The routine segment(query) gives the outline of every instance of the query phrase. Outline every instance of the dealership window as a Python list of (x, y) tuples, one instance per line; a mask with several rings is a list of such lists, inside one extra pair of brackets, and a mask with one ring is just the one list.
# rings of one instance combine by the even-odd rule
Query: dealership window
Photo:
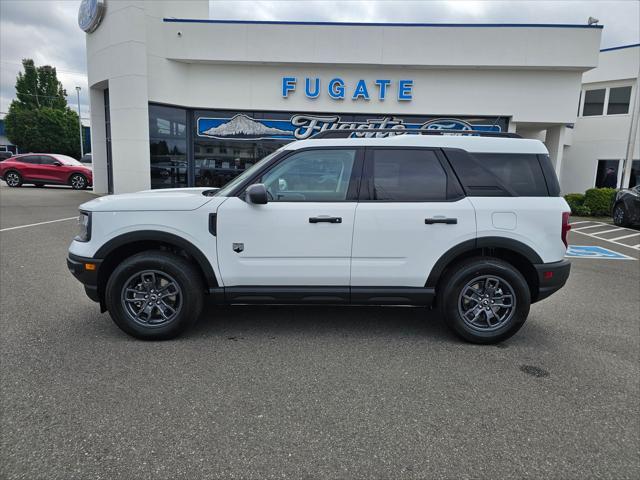
[(585, 97), (583, 109), (583, 116), (595, 116), (602, 115), (604, 110), (604, 105), (605, 99), (606, 89), (602, 88), (603, 89), (589, 90), (585, 91)]
[(618, 160), (599, 160), (597, 168), (595, 186), (597, 188), (616, 188), (618, 183), (618, 177), (620, 161)]
[(300, 202), (345, 201), (355, 160), (356, 151), (351, 149), (323, 150), (313, 150), (297, 153), (286, 159), (264, 175), (261, 181), (266, 186), (270, 201), (293, 202)]
[(446, 174), (434, 152), (414, 149), (409, 150), (395, 149), (380, 149), (373, 152), (372, 170), (373, 186), (372, 192), (373, 200), (410, 202), (443, 201), (447, 200), (447, 179)]
[(629, 108), (631, 95), (631, 86), (620, 87), (610, 88), (608, 102), (607, 115), (618, 114), (626, 114), (629, 112)]
[(629, 183), (629, 188), (632, 188), (636, 186), (640, 185), (640, 160), (633, 160), (632, 162), (630, 178)]
[(151, 188), (163, 188), (186, 187), (188, 183), (187, 152), (187, 113), (185, 109), (156, 105), (149, 105), (150, 158)]

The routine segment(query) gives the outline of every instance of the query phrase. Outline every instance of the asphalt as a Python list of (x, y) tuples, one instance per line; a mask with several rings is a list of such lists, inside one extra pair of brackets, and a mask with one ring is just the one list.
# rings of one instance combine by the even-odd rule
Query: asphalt
[[(464, 344), (446, 330), (434, 312), (409, 308), (261, 307), (209, 307), (196, 327), (178, 340), (156, 343), (136, 341), (122, 333), (84, 294), (82, 288), (65, 268), (66, 249), (75, 231), (74, 220), (0, 231), (0, 340), (1, 372), (0, 479), (46, 479), (361, 478), (365, 479), (482, 478), (635, 479), (640, 477), (640, 261), (575, 259), (568, 285), (553, 297), (533, 306), (527, 323), (515, 337), (495, 347)], [(93, 197), (92, 193), (58, 189), (10, 189), (0, 186), (0, 229), (75, 216), (78, 204)], [(598, 244), (636, 258), (638, 251), (575, 233), (569, 239), (576, 245)]]

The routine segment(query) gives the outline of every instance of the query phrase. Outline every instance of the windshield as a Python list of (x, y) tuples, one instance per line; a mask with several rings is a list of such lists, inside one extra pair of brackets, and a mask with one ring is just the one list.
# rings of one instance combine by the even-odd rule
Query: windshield
[(55, 158), (65, 165), (78, 166), (84, 166), (82, 163), (75, 159), (71, 157), (64, 155), (55, 155)]
[(214, 196), (228, 196), (233, 189), (247, 178), (252, 175), (255, 170), (267, 160), (272, 158), (283, 150), (283, 146), (281, 148), (273, 152), (262, 159), (226, 184), (218, 191), (216, 192)]

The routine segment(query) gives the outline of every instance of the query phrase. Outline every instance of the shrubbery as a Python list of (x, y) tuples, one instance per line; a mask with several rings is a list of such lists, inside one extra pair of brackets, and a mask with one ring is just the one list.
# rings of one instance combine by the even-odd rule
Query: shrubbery
[(613, 188), (593, 188), (587, 190), (585, 194), (573, 193), (568, 194), (564, 197), (571, 209), (572, 214), (580, 216), (609, 216), (613, 200), (617, 190)]

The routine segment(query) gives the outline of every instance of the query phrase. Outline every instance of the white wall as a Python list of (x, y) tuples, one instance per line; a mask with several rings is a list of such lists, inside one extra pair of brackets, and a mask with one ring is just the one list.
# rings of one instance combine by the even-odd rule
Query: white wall
[[(601, 28), (435, 26), (367, 26), (240, 24), (165, 22), (162, 18), (179, 17), (207, 18), (208, 0), (147, 2), (139, 0), (109, 2), (103, 22), (94, 33), (86, 35), (89, 82), (94, 100), (106, 86), (110, 89), (114, 186), (116, 193), (149, 188), (148, 101), (198, 108), (390, 114), (504, 116), (512, 122), (547, 127), (575, 121), (575, 105), (582, 72), (596, 66)], [(412, 102), (398, 101), (393, 87), (388, 98), (381, 102), (373, 93), (377, 91), (370, 82), (371, 100), (333, 100), (326, 93), (328, 80), (340, 76), (352, 89), (357, 79), (410, 79), (414, 82)], [(96, 169), (96, 190), (101, 191), (106, 183), (100, 176), (106, 173), (106, 149), (93, 147)], [(309, 99), (302, 93), (306, 76), (320, 78), (322, 93), (318, 99)], [(298, 90), (288, 98), (281, 98), (281, 80), (284, 75), (298, 77)], [(92, 111), (94, 145), (101, 130), (95, 126), (105, 120), (96, 106)]]
[[(601, 52), (600, 57), (601, 62), (598, 68), (584, 74), (582, 103), (584, 103), (584, 90), (632, 85), (631, 102), (628, 114), (579, 117), (574, 125), (572, 145), (566, 149), (562, 173), (562, 188), (564, 193), (581, 192), (594, 187), (597, 169), (598, 160), (613, 160), (620, 159), (620, 171), (624, 162), (631, 124), (633, 109), (637, 112), (640, 105), (634, 104), (638, 82), (637, 78), (640, 67), (640, 46), (618, 50)], [(640, 159), (640, 140), (636, 135), (633, 159)]]

